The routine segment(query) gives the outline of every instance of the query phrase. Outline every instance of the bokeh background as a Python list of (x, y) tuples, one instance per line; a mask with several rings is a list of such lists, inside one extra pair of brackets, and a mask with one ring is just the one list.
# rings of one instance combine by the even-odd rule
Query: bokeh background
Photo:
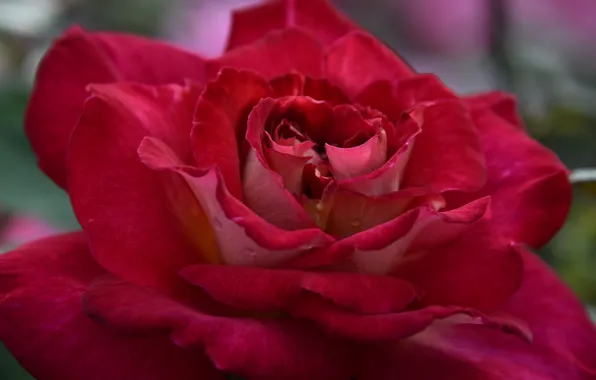
[[(573, 172), (575, 199), (567, 224), (552, 242), (540, 252), (588, 305), (596, 305), (596, 173), (596, 131), (596, 0), (335, 0), (336, 5), (397, 51), (420, 72), (434, 72), (456, 91), (466, 93), (498, 88), (513, 92), (518, 96), (520, 110), (532, 135), (555, 151)], [(69, 25), (78, 24), (90, 30), (117, 30), (157, 37), (210, 56), (220, 53), (227, 37), (231, 9), (255, 3), (259, 0), (0, 0), (0, 253), (26, 241), (59, 231), (77, 228), (67, 197), (37, 170), (34, 157), (23, 132), (23, 116), (33, 81), (36, 66), (53, 39)], [(0, 344), (0, 379), (15, 380), (31, 379)]]

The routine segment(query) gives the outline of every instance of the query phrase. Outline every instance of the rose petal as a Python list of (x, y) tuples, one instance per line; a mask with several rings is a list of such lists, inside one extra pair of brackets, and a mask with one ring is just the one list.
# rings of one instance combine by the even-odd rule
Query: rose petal
[(322, 299), (313, 297), (304, 297), (294, 304), (290, 312), (297, 317), (311, 319), (330, 332), (334, 334), (358, 341), (373, 342), (377, 344), (394, 340), (404, 339), (421, 332), (438, 320), (455, 316), (464, 318), (472, 323), (479, 324), (498, 330), (516, 334), (520, 340), (526, 339), (524, 326), (519, 326), (515, 324), (503, 324), (504, 320), (495, 320), (472, 309), (453, 307), (430, 306), (419, 310), (375, 315), (361, 315), (349, 313), (334, 306)]
[(388, 144), (400, 146), (398, 150), (379, 168), (362, 176), (348, 179), (340, 181), (340, 186), (350, 191), (373, 197), (388, 195), (399, 190), (402, 186), (403, 177), (410, 158), (411, 153), (415, 144), (415, 140), (422, 131), (418, 123), (413, 118), (409, 118), (404, 122), (398, 124), (396, 128), (398, 135), (394, 136)]
[(150, 168), (162, 172), (159, 178), (159, 184), (164, 190), (167, 197), (167, 201), (185, 234), (198, 250), (200, 254), (207, 262), (221, 264), (222, 260), (216, 236), (210, 219), (185, 181), (176, 173), (162, 171), (163, 168), (180, 167), (192, 168), (183, 163), (174, 151), (162, 141), (153, 137), (145, 137), (139, 146), (138, 153), (140, 160)]
[[(301, 171), (300, 166), (304, 159), (291, 157), (285, 158), (263, 150), (263, 141), (264, 129), (272, 113), (278, 108), (279, 104), (277, 100), (269, 98), (260, 101), (258, 105), (254, 108), (249, 116), (246, 138), (251, 147), (243, 173), (243, 186), (246, 205), (257, 214), (269, 222), (283, 229), (292, 230), (314, 227), (314, 223), (289, 191), (296, 191), (301, 184)], [(285, 175), (281, 175), (272, 170), (276, 168), (276, 164), (289, 163), (293, 164), (284, 171)], [(269, 163), (267, 160), (268, 154), (272, 159)]]
[(577, 362), (584, 372), (596, 377), (596, 328), (590, 319), (584, 307), (577, 297), (538, 256), (520, 246), (515, 246), (516, 251), (520, 254), (524, 264), (524, 272), (523, 281), (519, 290), (505, 307), (505, 311), (527, 321), (535, 337), (534, 344), (540, 347), (544, 347), (554, 352), (561, 358), (568, 359), (571, 363)]
[[(302, 190), (303, 174), (306, 164), (310, 161), (312, 157), (309, 153), (315, 144), (310, 141), (302, 142), (290, 147), (280, 145), (271, 140), (270, 136), (267, 133), (265, 137), (266, 143), (272, 147), (263, 147), (263, 153), (269, 168), (279, 175), (283, 182), (283, 187), (293, 194), (301, 194)], [(246, 177), (250, 182), (251, 175), (248, 163), (246, 169)]]
[(83, 313), (81, 301), (83, 292), (95, 276), (105, 273), (93, 260), (88, 250), (86, 236), (82, 233), (73, 233), (40, 240), (0, 256), (0, 339), (28, 372), (38, 379), (77, 380), (92, 377), (106, 379), (125, 380), (139, 377), (150, 380), (164, 379), (173, 376), (177, 379), (222, 379), (201, 351), (187, 350), (178, 348), (162, 333), (157, 333), (150, 337), (120, 337), (95, 322)]
[(480, 191), (471, 194), (455, 193), (447, 195), (448, 202), (454, 205), (465, 203), (471, 199), (489, 194), (493, 200), (493, 222), (495, 233), (502, 235), (514, 241), (526, 243), (533, 247), (540, 247), (550, 240), (563, 224), (570, 208), (572, 192), (567, 175), (567, 169), (553, 153), (527, 135), (519, 126), (509, 123), (506, 117), (498, 116), (493, 109), (483, 105), (472, 105), (472, 115), (479, 130), (483, 149), (487, 163), (487, 183)]
[(269, 82), (274, 91), (275, 97), (298, 96), (307, 96), (317, 100), (322, 100), (332, 105), (336, 105), (345, 103), (349, 103), (349, 99), (345, 95), (342, 90), (335, 86), (325, 79), (306, 77), (299, 73), (291, 73), (273, 79)]
[(456, 324), (436, 324), (420, 334), (406, 340), (366, 351), (362, 357), (362, 367), (357, 379), (374, 380), (389, 380), (398, 377), (407, 380), (433, 380), (447, 373), (455, 378), (498, 380), (521, 379), (536, 380), (566, 379), (573, 380), (588, 380), (596, 377), (596, 330), (587, 315), (584, 308), (574, 295), (537, 256), (517, 247), (524, 262), (524, 280), (520, 289), (505, 310), (527, 321), (533, 334), (533, 342), (529, 344), (507, 335), (479, 326)]
[[(429, 249), (426, 254), (414, 255), (412, 260), (401, 262), (392, 273), (413, 283), (426, 291), (425, 297), (420, 301), (425, 305), (457, 305), (470, 307), (489, 312), (503, 306), (518, 289), (522, 278), (523, 265), (517, 253), (513, 250), (509, 241), (500, 239), (498, 234), (491, 229), (492, 221), (490, 213), (487, 213), (456, 240), (452, 240), (450, 244)], [(437, 229), (420, 235), (421, 238), (446, 232), (437, 225)]]
[(439, 101), (451, 99), (457, 99), (457, 95), (444, 85), (436, 75), (430, 74), (418, 74), (413, 76), (391, 81), (392, 80), (382, 80), (372, 83), (359, 92), (354, 101), (382, 112), (393, 122), (398, 121), (403, 114), (415, 108)]
[(359, 233), (337, 241), (330, 247), (322, 251), (317, 251), (297, 258), (283, 265), (287, 268), (298, 269), (325, 267), (336, 265), (350, 257), (358, 249), (355, 238), (370, 237), (369, 244), (374, 245), (375, 241), (383, 239), (393, 239), (397, 240), (406, 237), (413, 228), (418, 220), (421, 212), (420, 207), (407, 212), (396, 218), (390, 222), (376, 228)]
[(198, 95), (196, 89), (180, 87), (176, 85), (153, 87), (134, 84), (111, 84), (92, 86), (93, 95), (87, 102), (83, 113), (72, 135), (68, 159), (69, 179), (69, 192), (75, 213), (81, 225), (89, 237), (89, 243), (95, 259), (109, 271), (135, 282), (157, 286), (168, 286), (179, 281), (175, 275), (181, 267), (200, 262), (201, 258), (185, 234), (181, 225), (173, 213), (159, 175), (146, 167), (138, 160), (137, 149), (144, 136), (158, 136), (183, 157), (187, 154), (191, 163), (192, 156), (188, 139), (194, 108)]
[(233, 196), (242, 199), (241, 166), (241, 159), (239, 152), (243, 144), (246, 131), (246, 124), (249, 112), (261, 99), (270, 96), (272, 90), (264, 79), (257, 74), (249, 71), (240, 71), (227, 68), (221, 70), (217, 78), (207, 86), (206, 90), (201, 94), (196, 107), (191, 138), (196, 162), (199, 168), (207, 168), (217, 165), (223, 176), (227, 187)]
[(350, 191), (339, 186), (333, 184), (326, 191), (317, 208), (318, 220), (324, 221), (325, 231), (330, 234), (345, 237), (367, 230), (396, 218), (409, 208), (411, 208), (416, 196), (423, 196), (423, 193), (411, 190), (398, 191), (384, 196), (373, 197)]
[(216, 168), (201, 172), (188, 167), (181, 167), (178, 162), (164, 160), (169, 155), (163, 154), (160, 160), (152, 160), (152, 156), (143, 155), (144, 163), (155, 170), (162, 170), (178, 174), (186, 183), (199, 203), (202, 215), (196, 216), (189, 212), (186, 217), (190, 219), (191, 225), (194, 216), (200, 226), (204, 215), (212, 227), (223, 262), (232, 265), (259, 266), (273, 266), (317, 248), (325, 247), (334, 240), (319, 229), (305, 229), (294, 231), (284, 231), (267, 222), (256, 215), (242, 203), (230, 195), (226, 189), (221, 175)]
[(423, 254), (426, 249), (430, 250), (429, 255), (436, 255), (435, 250), (444, 244), (464, 234), (470, 226), (484, 215), (488, 208), (489, 200), (484, 198), (458, 209), (445, 212), (437, 212), (433, 209), (423, 208), (411, 230), (405, 236), (395, 239), (392, 230), (401, 223), (397, 219), (367, 230), (343, 240), (340, 244), (352, 244), (357, 248), (351, 259), (359, 272), (367, 273), (385, 274), (409, 261), (416, 260), (416, 256)]
[(211, 316), (176, 302), (151, 289), (125, 283), (116, 279), (106, 279), (96, 283), (85, 292), (84, 301), (87, 311), (113, 329), (135, 334), (147, 334), (166, 331), (177, 345), (185, 348), (203, 347), (206, 354), (218, 369), (249, 379), (260, 379), (267, 380), (282, 379), (299, 380), (306, 379), (323, 380), (327, 379), (342, 380), (349, 377), (349, 366), (344, 365), (348, 359), (349, 348), (330, 337), (324, 336), (309, 323), (290, 319), (266, 319), (230, 318)]
[(486, 180), (484, 153), (480, 144), (479, 134), (465, 108), (459, 100), (447, 100), (434, 103), (415, 111), (416, 117), (421, 120), (422, 132), (417, 136), (404, 174), (403, 187), (427, 187), (431, 193), (441, 193), (447, 190), (475, 191), (482, 187)]
[(415, 297), (415, 292), (411, 285), (397, 278), (344, 273), (314, 272), (306, 272), (291, 270), (205, 265), (196, 265), (184, 269), (181, 273), (183, 277), (193, 284), (199, 286), (219, 302), (247, 311), (263, 313), (281, 311), (289, 307), (306, 294), (315, 295), (331, 301), (335, 304), (357, 313), (380, 314), (399, 311), (405, 308)]
[(70, 135), (83, 109), (83, 104), (88, 95), (85, 87), (91, 83), (105, 83), (125, 81), (131, 81), (155, 85), (173, 83), (183, 84), (186, 79), (202, 82), (204, 78), (204, 60), (198, 56), (160, 42), (126, 34), (112, 33), (88, 33), (80, 28), (75, 27), (66, 31), (51, 47), (39, 66), (35, 84), (26, 115), (26, 132), (38, 159), (39, 167), (61, 187), (66, 188), (66, 175), (65, 162)]
[(256, 41), (273, 31), (295, 26), (306, 30), (311, 33), (323, 44), (329, 44), (349, 31), (359, 29), (352, 22), (339, 12), (326, 0), (302, 0), (298, 1), (284, 0), (276, 0), (267, 2), (254, 7), (244, 9), (233, 12), (231, 33), (229, 38), (227, 51)]
[(295, 71), (314, 77), (321, 77), (321, 64), (323, 57), (323, 49), (320, 43), (310, 35), (299, 29), (290, 28), (268, 34), (263, 38), (253, 43), (228, 52), (219, 58), (208, 60), (205, 65), (208, 78), (214, 78), (222, 67), (231, 67), (239, 69), (251, 69), (269, 79)]
[[(245, 204), (258, 215), (277, 227), (289, 230), (295, 230), (314, 227), (314, 222), (296, 200), (291, 191), (301, 191), (302, 183), (302, 170), (308, 158), (289, 156), (283, 157), (269, 152), (271, 165), (265, 164), (255, 151), (250, 150), (244, 170), (244, 182)], [(279, 168), (284, 164), (288, 165), (283, 169)]]
[(415, 72), (401, 58), (375, 38), (367, 33), (359, 31), (354, 31), (337, 40), (329, 48), (326, 54), (324, 64), (324, 72), (326, 77), (346, 91), (349, 96), (355, 96), (368, 85), (379, 80), (395, 80), (411, 76)]
[(386, 162), (387, 156), (387, 133), (382, 129), (379, 134), (372, 137), (365, 143), (354, 147), (346, 148), (339, 148), (325, 143), (325, 148), (330, 164), (330, 169), (335, 179), (339, 181), (365, 175), (379, 168)]
[(468, 106), (473, 110), (486, 108), (490, 108), (495, 113), (513, 125), (518, 127), (523, 130), (525, 130), (522, 120), (517, 110), (517, 102), (515, 96), (511, 94), (498, 91), (478, 94), (465, 97), (465, 100)]

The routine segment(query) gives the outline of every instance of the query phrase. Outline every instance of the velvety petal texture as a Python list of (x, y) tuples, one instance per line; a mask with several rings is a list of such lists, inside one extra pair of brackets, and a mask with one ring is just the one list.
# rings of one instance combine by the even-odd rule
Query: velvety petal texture
[(192, 116), (198, 95), (194, 87), (185, 87), (174, 85), (155, 87), (133, 84), (96, 85), (91, 88), (92, 96), (87, 100), (82, 114), (71, 138), (68, 160), (69, 192), (75, 213), (89, 240), (91, 251), (100, 264), (110, 271), (132, 281), (157, 286), (172, 286), (176, 281), (176, 272), (183, 267), (202, 260), (185, 234), (173, 208), (169, 204), (167, 190), (161, 183), (163, 179), (159, 174), (148, 168), (139, 160), (137, 150), (144, 137), (151, 136), (162, 138), (182, 157), (186, 156), (192, 160), (189, 137), (192, 124)]
[(232, 28), (228, 43), (228, 51), (252, 43), (275, 30), (296, 27), (306, 30), (317, 38), (321, 44), (327, 45), (342, 36), (351, 31), (360, 29), (353, 22), (341, 14), (327, 1), (313, 0), (274, 0), (262, 5), (233, 12)]
[(115, 33), (89, 33), (78, 27), (72, 27), (56, 40), (40, 64), (37, 72), (35, 84), (27, 110), (25, 128), (31, 144), (38, 158), (39, 167), (59, 186), (66, 188), (67, 184), (65, 163), (70, 135), (75, 126), (83, 108), (83, 104), (88, 95), (86, 88), (90, 83), (109, 83), (125, 81), (131, 81), (155, 85), (174, 83), (183, 84), (186, 79), (202, 82), (204, 77), (204, 60), (199, 56), (176, 48), (167, 44), (137, 36)]
[(564, 223), (572, 199), (567, 170), (556, 156), (526, 134), (512, 96), (498, 92), (460, 98), (435, 76), (417, 73), (393, 51), (335, 10), (328, 0), (278, 0), (235, 12), (228, 49), (222, 56), (206, 60), (163, 43), (128, 35), (70, 29), (54, 43), (41, 63), (27, 114), (26, 129), (43, 171), (67, 191), (82, 231), (40, 240), (0, 256), (0, 339), (26, 369), (39, 380), (146, 379), (348, 380), (419, 379), (504, 380), (596, 380), (596, 330), (578, 299), (530, 249), (545, 245)]
[(178, 379), (223, 379), (222, 375), (218, 373), (200, 350), (185, 350), (174, 345), (164, 333), (143, 337), (119, 336), (85, 314), (82, 308), (82, 294), (95, 277), (106, 273), (93, 259), (88, 250), (88, 243), (85, 234), (81, 232), (47, 238), (24, 246), (15, 251), (0, 256), (0, 338), (17, 359), (35, 378), (54, 380), (77, 380), (91, 378), (124, 380), (138, 377), (159, 380), (172, 376)]

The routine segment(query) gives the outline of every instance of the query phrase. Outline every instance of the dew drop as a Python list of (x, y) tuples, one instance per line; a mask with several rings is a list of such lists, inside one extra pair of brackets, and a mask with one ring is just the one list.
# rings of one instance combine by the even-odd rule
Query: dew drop
[(352, 220), (350, 224), (352, 225), (350, 226), (357, 227), (361, 226), (362, 222), (362, 220), (360, 219), (355, 219), (353, 220)]

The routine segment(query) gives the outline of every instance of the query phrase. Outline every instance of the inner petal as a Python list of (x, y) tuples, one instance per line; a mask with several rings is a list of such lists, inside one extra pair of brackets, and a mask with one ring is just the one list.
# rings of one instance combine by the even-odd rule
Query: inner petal
[(382, 128), (380, 133), (374, 136), (363, 144), (354, 147), (342, 148), (327, 144), (326, 143), (325, 148), (333, 177), (338, 180), (342, 180), (357, 177), (368, 173), (381, 167), (387, 161), (387, 134)]

